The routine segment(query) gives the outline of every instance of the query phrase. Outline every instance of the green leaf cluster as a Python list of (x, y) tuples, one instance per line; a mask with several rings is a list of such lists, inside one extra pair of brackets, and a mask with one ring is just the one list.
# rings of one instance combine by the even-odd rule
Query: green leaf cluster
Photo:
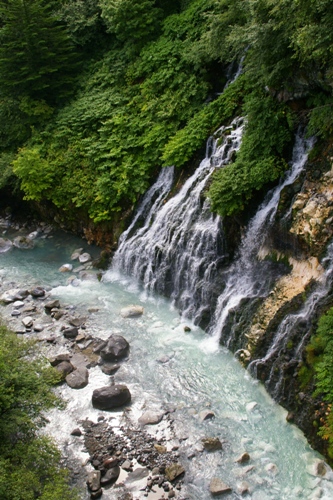
[[(96, 222), (111, 221), (115, 214), (132, 208), (163, 166), (172, 164), (184, 169), (203, 146), (209, 135), (236, 115), (246, 116), (244, 139), (235, 162), (213, 177), (209, 195), (214, 210), (229, 215), (242, 211), (256, 193), (278, 179), (287, 167), (292, 137), (298, 117), (291, 107), (309, 120), (309, 133), (327, 137), (333, 132), (332, 59), (333, 36), (330, 27), (333, 20), (333, 9), (329, 0), (185, 0), (100, 0), (96, 2), (89, 0), (8, 0), (0, 5), (0, 166), (0, 185), (11, 182), (13, 174), (18, 178), (26, 198), (37, 202), (48, 200), (68, 215), (80, 214)], [(237, 66), (237, 62), (242, 64), (242, 76), (224, 90), (226, 82)], [(16, 155), (14, 162), (8, 165), (10, 155)]]
[(52, 391), (52, 385), (59, 381), (59, 376), (53, 368), (46, 366), (44, 362), (36, 356), (34, 343), (21, 340), (4, 326), (0, 326), (0, 498), (6, 500), (28, 500), (41, 499), (46, 500), (73, 499), (77, 498), (76, 492), (69, 488), (67, 475), (59, 466), (60, 454), (56, 447), (48, 438), (39, 436), (38, 430), (45, 424), (44, 411), (54, 407), (62, 407), (63, 403), (55, 395)]
[(315, 389), (314, 396), (321, 396), (327, 403), (328, 410), (323, 421), (321, 423), (318, 434), (328, 442), (328, 454), (333, 459), (333, 411), (332, 407), (333, 403), (333, 365), (332, 361), (333, 357), (333, 307), (327, 313), (320, 317), (316, 333), (312, 338), (306, 349), (307, 353), (307, 363), (314, 371)]
[(287, 164), (284, 159), (293, 139), (292, 126), (292, 116), (290, 110), (285, 106), (281, 106), (270, 95), (256, 92), (249, 95), (246, 99), (244, 106), (247, 118), (241, 148), (234, 162), (217, 171), (214, 175), (208, 194), (213, 209), (222, 215), (231, 215), (241, 211), (253, 196), (255, 192), (259, 190), (264, 186), (278, 179), (287, 168)]

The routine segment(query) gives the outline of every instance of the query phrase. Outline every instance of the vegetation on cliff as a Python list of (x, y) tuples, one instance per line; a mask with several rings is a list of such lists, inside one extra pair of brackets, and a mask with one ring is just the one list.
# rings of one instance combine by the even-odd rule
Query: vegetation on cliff
[[(328, 0), (297, 2), (289, 0), (251, 0), (230, 2), (226, 0), (133, 0), (98, 0), (63, 0), (59, 3), (48, 0), (9, 0), (0, 4), (0, 188), (20, 186), (26, 199), (39, 203), (48, 200), (60, 212), (68, 216), (79, 214), (96, 223), (103, 221), (111, 222), (118, 212), (123, 212), (133, 206), (162, 166), (174, 164), (183, 169), (214, 130), (237, 114), (247, 115), (247, 123), (243, 143), (235, 163), (216, 173), (209, 194), (213, 208), (223, 214), (233, 214), (243, 209), (256, 191), (277, 179), (286, 168), (294, 131), (301, 117), (309, 121), (311, 131), (324, 136), (332, 131), (332, 31), (333, 7)], [(221, 94), (227, 81), (235, 72), (241, 60), (244, 74)]]
[(35, 499), (48, 500), (73, 500), (77, 498), (75, 491), (69, 487), (66, 473), (59, 465), (60, 453), (50, 440), (39, 433), (39, 429), (45, 424), (44, 411), (53, 407), (61, 405), (61, 401), (53, 394), (51, 387), (58, 379), (53, 368), (46, 368), (41, 360), (34, 357), (34, 344), (22, 340), (4, 326), (0, 326), (0, 485), (0, 497), (4, 500), (31, 500)]
[[(300, 380), (304, 385), (309, 384), (314, 384), (315, 389), (314, 396), (319, 396), (323, 401), (321, 408), (317, 415), (319, 424), (318, 433), (321, 438), (326, 442), (327, 454), (330, 460), (333, 461), (333, 366), (332, 362), (333, 356), (333, 307), (320, 317), (315, 335), (313, 335), (310, 342), (306, 348), (306, 363), (301, 369), (299, 374)], [(318, 425), (316, 421), (314, 425)]]

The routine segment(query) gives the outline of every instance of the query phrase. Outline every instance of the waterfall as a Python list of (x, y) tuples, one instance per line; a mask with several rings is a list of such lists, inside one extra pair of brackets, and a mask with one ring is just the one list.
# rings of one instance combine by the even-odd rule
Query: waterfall
[(325, 270), (323, 277), (305, 301), (299, 312), (286, 315), (276, 331), (272, 340), (266, 351), (265, 356), (250, 363), (248, 370), (257, 378), (259, 378), (261, 369), (267, 369), (265, 376), (265, 385), (268, 390), (275, 400), (280, 401), (284, 395), (284, 372), (296, 367), (301, 362), (304, 347), (312, 333), (311, 326), (311, 320), (318, 304), (327, 294), (332, 287), (333, 279), (333, 242), (328, 248), (326, 257), (322, 261), (322, 265)]
[(228, 347), (233, 347), (234, 338), (231, 331), (224, 335), (224, 329), (228, 321), (230, 313), (234, 313), (243, 302), (267, 295), (276, 278), (271, 262), (259, 260), (258, 255), (265, 242), (269, 229), (274, 221), (281, 193), (284, 187), (293, 183), (303, 169), (307, 159), (308, 151), (312, 145), (312, 139), (305, 140), (299, 133), (296, 138), (290, 169), (278, 186), (269, 192), (256, 214), (250, 222), (246, 233), (241, 243), (238, 257), (227, 272), (225, 289), (219, 297), (213, 321), (210, 329), (211, 337), (207, 342), (211, 349), (217, 348), (222, 336), (223, 343)]
[[(140, 206), (133, 222), (128, 230), (123, 234), (113, 262), (113, 269), (117, 269), (141, 281), (147, 291), (153, 291), (163, 295), (170, 296), (174, 304), (183, 312), (184, 316), (190, 318), (197, 324), (212, 313), (212, 286), (219, 268), (227, 256), (223, 234), (221, 217), (211, 213), (208, 200), (203, 196), (208, 181), (215, 168), (219, 168), (231, 161), (233, 154), (239, 149), (244, 122), (242, 118), (237, 118), (227, 127), (221, 127), (213, 137), (209, 139), (205, 158), (195, 172), (184, 184), (178, 193), (166, 201), (166, 189), (157, 202), (151, 204), (151, 193), (145, 198), (144, 203)], [(137, 220), (144, 215), (145, 220), (141, 228), (134, 230)], [(164, 186), (164, 176), (168, 175), (162, 171), (156, 185)], [(152, 193), (156, 191), (156, 186), (152, 186)], [(166, 188), (170, 190), (171, 183)]]

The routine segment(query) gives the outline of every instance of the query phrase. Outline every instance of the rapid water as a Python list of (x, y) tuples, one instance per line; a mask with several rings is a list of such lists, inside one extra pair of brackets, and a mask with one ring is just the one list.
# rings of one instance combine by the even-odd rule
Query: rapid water
[[(316, 307), (321, 299), (327, 295), (332, 287), (333, 277), (333, 243), (328, 248), (326, 256), (321, 263), (325, 271), (321, 279), (305, 301), (299, 312), (286, 315), (280, 324), (271, 343), (267, 348), (266, 354), (263, 358), (254, 360), (248, 367), (249, 371), (257, 378), (259, 370), (266, 365), (270, 368), (265, 377), (265, 385), (274, 399), (280, 401), (284, 394), (284, 384), (285, 378), (281, 366), (280, 353), (289, 346), (288, 353), (294, 366), (301, 362), (303, 353), (304, 347), (309, 340), (310, 335), (312, 334), (311, 323)], [(296, 346), (294, 340), (295, 333), (299, 327), (303, 333)], [(286, 367), (288, 369), (288, 362)]]
[[(122, 272), (142, 282), (147, 291), (152, 291), (171, 297), (172, 302), (183, 312), (184, 317), (190, 318), (197, 324), (206, 316), (212, 314), (214, 303), (212, 282), (216, 279), (219, 268), (226, 257), (226, 251), (221, 218), (210, 211), (209, 204), (204, 197), (204, 190), (213, 171), (228, 163), (239, 148), (244, 123), (242, 118), (236, 118), (229, 127), (221, 127), (208, 142), (206, 156), (195, 172), (185, 183), (177, 194), (165, 201), (167, 195), (171, 187), (171, 170), (162, 171), (156, 185), (147, 195), (137, 213), (135, 221), (123, 235), (113, 261), (113, 272)], [(156, 202), (155, 197), (155, 189), (160, 190), (162, 185), (163, 190)], [(144, 220), (141, 228), (133, 230), (140, 219)]]
[[(134, 421), (147, 408), (153, 409), (171, 407), (175, 408), (173, 415), (176, 438), (180, 443), (180, 461), (186, 468), (185, 480), (186, 490), (182, 496), (194, 500), (207, 500), (211, 498), (208, 488), (211, 477), (217, 476), (233, 488), (233, 492), (223, 498), (232, 499), (242, 498), (237, 492), (242, 482), (246, 480), (250, 489), (249, 500), (287, 500), (320, 498), (327, 500), (333, 498), (333, 475), (330, 471), (325, 479), (314, 476), (314, 466), (321, 457), (312, 451), (301, 432), (294, 426), (286, 423), (286, 412), (271, 399), (262, 385), (252, 379), (226, 349), (218, 347), (215, 352), (205, 352), (202, 345), (205, 334), (198, 328), (187, 322), (193, 331), (184, 333), (185, 324), (172, 304), (154, 293), (149, 294), (132, 280), (119, 273), (106, 273), (102, 280), (78, 281), (76, 287), (67, 284), (67, 276), (57, 271), (61, 264), (68, 262), (73, 251), (85, 243), (59, 233), (49, 240), (36, 239), (36, 249), (29, 251), (15, 250), (0, 256), (0, 273), (2, 284), (12, 282), (26, 287), (32, 285), (51, 285), (50, 296), (59, 298), (63, 304), (87, 316), (87, 333), (106, 339), (111, 333), (117, 332), (125, 336), (131, 345), (130, 358), (115, 375), (116, 382), (127, 384), (132, 394), (130, 413)], [(78, 426), (79, 420), (89, 418), (95, 421), (101, 412), (91, 407), (91, 396), (93, 389), (109, 383), (109, 378), (97, 367), (91, 368), (88, 387), (75, 391), (64, 385), (60, 391), (69, 404), (64, 412), (54, 411), (49, 414), (50, 423), (47, 429), (57, 440), (66, 454), (73, 454), (83, 461), (86, 457), (80, 439), (70, 436), (72, 429)], [(213, 453), (201, 452), (201, 438), (206, 436), (219, 437), (223, 443), (223, 450)], [(136, 320), (121, 318), (120, 309), (130, 304), (142, 304), (145, 310), (142, 317)], [(201, 423), (198, 417), (199, 412), (208, 407), (215, 413), (215, 419)], [(235, 461), (244, 450), (250, 454), (250, 462), (244, 466)], [(111, 488), (103, 493), (103, 499), (112, 500), (119, 498)], [(170, 429), (165, 429), (162, 422), (157, 426), (159, 435), (170, 433)], [(135, 491), (134, 499), (145, 499), (143, 491)], [(11, 306), (1, 306), (1, 310), (10, 316)], [(107, 412), (110, 419), (120, 412)]]
[(244, 299), (253, 299), (257, 297), (266, 297), (276, 277), (271, 263), (259, 259), (259, 253), (264, 244), (267, 237), (268, 231), (274, 220), (282, 190), (295, 181), (303, 169), (307, 160), (308, 153), (314, 143), (312, 139), (304, 139), (301, 135), (297, 135), (290, 169), (287, 173), (284, 180), (274, 189), (268, 193), (265, 200), (249, 224), (241, 244), (238, 257), (228, 271), (226, 277), (226, 286), (219, 298), (211, 328), (211, 349), (218, 345), (222, 336), (224, 345), (231, 346), (234, 339), (230, 332), (227, 337), (223, 337), (223, 330), (226, 324), (230, 312), (234, 312)]

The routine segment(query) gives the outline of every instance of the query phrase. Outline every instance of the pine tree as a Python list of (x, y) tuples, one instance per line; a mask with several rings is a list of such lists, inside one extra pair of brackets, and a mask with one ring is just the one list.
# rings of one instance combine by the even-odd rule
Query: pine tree
[(26, 96), (32, 99), (44, 100), (49, 103), (54, 103), (67, 94), (69, 89), (68, 85), (72, 82), (75, 65), (75, 61), (73, 49), (64, 27), (57, 20), (51, 9), (51, 3), (43, 0), (0, 0), (0, 93), (16, 98)]

